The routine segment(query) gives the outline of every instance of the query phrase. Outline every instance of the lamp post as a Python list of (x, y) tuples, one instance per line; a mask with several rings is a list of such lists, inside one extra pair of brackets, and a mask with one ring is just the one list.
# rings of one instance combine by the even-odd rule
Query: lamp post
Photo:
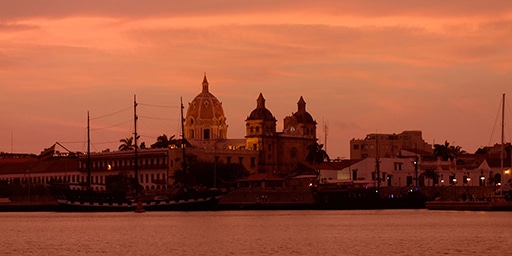
[(30, 173), (30, 169), (27, 170), (28, 175), (28, 179), (27, 183), (28, 189), (28, 200), (30, 203), (31, 199), (30, 199), (31, 197), (31, 187), (30, 189), (31, 185)]
[(416, 154), (414, 162), (415, 174), (415, 188), (418, 189), (418, 168), (419, 162), (418, 162), (419, 160), (417, 155)]

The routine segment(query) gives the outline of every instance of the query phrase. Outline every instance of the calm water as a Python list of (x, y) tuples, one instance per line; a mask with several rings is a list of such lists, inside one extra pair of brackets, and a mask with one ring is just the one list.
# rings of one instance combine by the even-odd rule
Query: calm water
[(143, 214), (129, 213), (0, 213), (0, 255), (6, 255), (277, 255), (512, 255), (512, 212), (463, 212), (416, 210), (377, 210), (373, 211), (230, 211), (208, 212), (148, 212)]

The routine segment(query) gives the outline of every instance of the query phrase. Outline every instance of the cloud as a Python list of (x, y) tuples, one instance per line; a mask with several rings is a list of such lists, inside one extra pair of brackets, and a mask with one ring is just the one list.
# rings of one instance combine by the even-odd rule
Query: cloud
[(17, 1), (3, 1), (0, 5), (0, 17), (6, 19), (34, 17), (60, 18), (74, 16), (114, 16), (131, 18), (173, 16), (189, 16), (251, 14), (256, 13), (278, 14), (283, 12), (306, 13), (326, 13), (332, 15), (352, 15), (365, 17), (386, 16), (404, 16), (402, 15), (433, 17), (471, 17), (505, 15), (510, 14), (511, 3), (497, 0), (481, 1), (473, 1), (457, 0), (435, 4), (430, 1), (410, 1), (404, 0), (382, 1), (342, 1), (334, 0), (318, 1), (296, 0), (272, 1), (268, 0), (252, 1), (222, 0), (202, 1), (198, 0), (182, 1), (153, 0), (142, 3), (136, 0), (115, 0), (111, 1), (93, 0), (86, 1), (72, 0), (56, 0), (51, 2), (36, 0), (19, 0)]
[[(346, 151), (349, 139), (377, 131), (397, 133), (410, 128), (423, 130), (426, 137), (472, 142), (475, 135), (460, 139), (461, 134), (480, 134), (485, 132), (486, 115), (494, 110), (494, 95), (510, 91), (507, 81), (512, 80), (512, 24), (510, 3), (502, 1), (453, 1), (434, 4), (430, 1), (234, 1), (110, 1), (21, 1), (0, 2), (0, 99), (17, 110), (1, 112), (11, 126), (41, 127), (49, 139), (52, 130), (44, 128), (42, 123), (57, 131), (84, 121), (75, 113), (102, 113), (128, 106), (134, 94), (159, 104), (178, 101), (179, 96), (188, 102), (200, 91), (203, 72), (207, 72), (212, 92), (223, 102), (230, 127), (230, 136), (244, 137), (244, 120), (254, 107), (259, 93), (263, 92), (269, 106), (281, 125), (283, 117), (295, 111), (298, 98), (304, 95), (308, 109), (317, 120), (325, 118), (331, 123), (330, 138), (340, 143), (338, 152)], [(34, 145), (36, 151), (47, 146), (46, 142)], [(478, 125), (467, 119), (469, 115), (480, 121)], [(46, 113), (52, 113), (52, 119), (43, 120)], [(110, 134), (104, 138), (123, 137), (118, 134)], [(464, 133), (455, 130), (466, 129)]]

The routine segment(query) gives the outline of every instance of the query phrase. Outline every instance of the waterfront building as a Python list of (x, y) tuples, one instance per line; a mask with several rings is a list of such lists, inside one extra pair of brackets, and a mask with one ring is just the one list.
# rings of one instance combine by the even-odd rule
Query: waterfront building
[[(188, 104), (187, 113), (184, 118), (183, 131), (186, 141), (186, 156), (203, 162), (214, 163), (214, 169), (217, 164), (240, 164), (251, 174), (268, 174), (264, 177), (274, 177), (288, 178), (295, 175), (300, 164), (305, 161), (308, 151), (308, 147), (316, 142), (316, 123), (311, 114), (307, 112), (305, 99), (300, 96), (297, 106), (297, 111), (284, 118), (283, 131), (276, 131), (277, 120), (265, 106), (265, 100), (261, 92), (256, 101), (256, 108), (250, 113), (245, 121), (246, 125), (246, 134), (244, 138), (229, 139), (227, 135), (228, 127), (222, 104), (210, 91), (206, 73), (203, 78), (201, 92)], [(83, 153), (74, 153), (64, 157), (57, 152), (54, 145), (48, 149), (44, 150), (38, 158), (33, 156), (24, 159), (27, 165), (48, 166), (40, 169), (41, 175), (30, 177), (45, 185), (51, 179), (77, 184), (87, 184), (87, 165), (90, 160), (92, 188), (98, 190), (104, 189), (106, 176), (123, 172), (129, 177), (134, 177), (135, 173), (134, 150), (93, 152), (89, 157)], [(167, 148), (161, 149), (138, 148), (138, 165), (139, 181), (145, 190), (152, 190), (163, 189), (174, 183), (173, 177), (176, 171), (183, 169), (183, 150), (175, 145), (171, 145)], [(28, 175), (27, 166), (17, 166), (15, 170), (3, 167), (0, 173), (0, 178), (9, 182), (18, 181), (24, 181), (23, 177)], [(57, 165), (49, 165), (50, 162), (55, 163), (59, 162), (67, 168), (62, 168)], [(1, 167), (10, 163), (0, 162)]]
[[(378, 159), (368, 157), (363, 159), (343, 160), (339, 162), (329, 163), (323, 163), (319, 165), (320, 169), (318, 169), (319, 175), (319, 182), (325, 184), (334, 183), (353, 183), (363, 185), (370, 187), (377, 187), (380, 179), (380, 187), (395, 187), (414, 186), (416, 170), (414, 165), (415, 159), (410, 157), (402, 158), (380, 158)], [(379, 161), (379, 166), (377, 170), (377, 160)]]
[[(101, 191), (104, 187), (106, 176), (122, 173), (131, 178), (135, 178), (135, 159), (133, 150), (125, 150), (127, 151), (100, 152), (90, 153), (91, 175), (91, 188)], [(164, 189), (167, 188), (169, 157), (169, 151), (166, 147), (162, 149), (139, 149), (137, 153), (137, 168), (139, 184), (146, 190)], [(69, 182), (73, 183), (78, 182), (83, 183), (87, 181), (83, 178), (87, 176), (87, 171), (88, 156), (80, 153), (78, 170), (81, 180), (70, 180)]]
[(45, 185), (52, 181), (64, 181), (79, 180), (84, 178), (81, 173), (77, 170), (78, 164), (78, 160), (76, 156), (72, 156), (60, 154), (53, 154), (43, 159), (42, 158), (32, 154), (14, 154), (2, 153), (0, 156), (0, 182), (7, 185), (16, 184), (25, 186), (29, 184), (34, 185)]
[(477, 149), (477, 153), (485, 157), (491, 169), (492, 175), (491, 176), (493, 181), (497, 184), (512, 184), (512, 147), (511, 143), (505, 143), (504, 145), (498, 144), (491, 146), (484, 147), (478, 150)]
[[(191, 154), (199, 160), (212, 163), (220, 163), (229, 164), (234, 163), (241, 164), (250, 174), (266, 173), (285, 177), (295, 170), (300, 162), (304, 162), (308, 152), (307, 147), (316, 142), (316, 122), (306, 108), (306, 101), (300, 96), (297, 106), (297, 111), (284, 118), (283, 132), (277, 131), (277, 120), (272, 113), (265, 105), (265, 99), (261, 92), (256, 101), (256, 108), (250, 113), (245, 121), (246, 125), (246, 134), (244, 138), (228, 138), (227, 133), (228, 127), (222, 104), (210, 91), (206, 74), (203, 79), (201, 92), (189, 103), (184, 125), (185, 137), (191, 147), (186, 149), (187, 154)], [(173, 149), (169, 155), (171, 164), (176, 159), (181, 158), (179, 149)], [(170, 165), (170, 175), (181, 168), (182, 164), (178, 161)]]
[(433, 146), (424, 141), (421, 131), (403, 131), (402, 133), (396, 134), (383, 134), (377, 133), (369, 134), (363, 139), (352, 139), (350, 142), (350, 159), (361, 159), (369, 157), (392, 157), (397, 156), (402, 149), (412, 150), (433, 153)]
[[(87, 155), (82, 153), (74, 154), (63, 154), (55, 150), (55, 145), (45, 150), (39, 156), (31, 155), (20, 157), (15, 157), (4, 155), (0, 160), (0, 180), (7, 184), (21, 184), (42, 185), (46, 186), (50, 182), (63, 182), (71, 184), (77, 189), (84, 188), (87, 183), (88, 172), (87, 165), (89, 159)], [(105, 152), (90, 153), (91, 173), (91, 188), (95, 190), (104, 190), (107, 176), (122, 173), (131, 178), (135, 177), (135, 168), (134, 151), (118, 151), (110, 152)], [(167, 187), (168, 163), (168, 149), (144, 149), (138, 151), (138, 164), (139, 182), (145, 190), (163, 189)]]
[[(319, 175), (319, 183), (341, 183), (352, 182), (372, 187), (376, 186), (380, 178), (380, 187), (411, 187), (450, 186), (491, 186), (496, 185), (490, 183), (495, 176), (485, 158), (472, 154), (461, 155), (458, 159), (443, 161), (439, 158), (434, 158), (430, 156), (426, 156), (416, 155), (412, 152), (402, 151), (402, 157), (378, 158), (379, 159), (369, 157), (362, 159), (342, 160), (339, 162), (325, 163), (315, 166)], [(428, 172), (436, 174), (436, 177), (426, 175)], [(377, 171), (377, 159), (379, 162), (379, 168)]]
[(259, 152), (258, 173), (269, 173), (281, 176), (287, 176), (298, 167), (299, 163), (304, 162), (308, 153), (308, 147), (316, 142), (316, 122), (306, 110), (306, 103), (301, 96), (298, 102), (297, 111), (290, 116), (284, 118), (283, 132), (276, 132), (277, 121), (270, 110), (266, 109), (264, 95), (260, 93), (257, 99), (256, 107), (246, 119), (246, 148)]

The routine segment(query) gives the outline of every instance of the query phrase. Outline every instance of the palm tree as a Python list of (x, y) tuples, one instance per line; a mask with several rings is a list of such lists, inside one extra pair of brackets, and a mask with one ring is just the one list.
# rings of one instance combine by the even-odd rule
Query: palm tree
[(121, 151), (123, 151), (134, 150), (133, 139), (133, 137), (129, 137), (129, 138), (122, 139), (120, 140), (121, 144), (118, 149)]
[(448, 141), (444, 141), (446, 142), (443, 144), (435, 144), (434, 147), (434, 156), (439, 157), (441, 157), (443, 161), (447, 161), (448, 159), (452, 160), (457, 157), (458, 154), (466, 153), (466, 152), (462, 150), (460, 146), (455, 146), (451, 145), (450, 146)]
[(157, 137), (157, 141), (153, 144), (152, 143), (151, 148), (166, 148), (170, 145), (176, 145), (175, 135), (173, 135), (169, 138), (168, 139), (167, 135), (163, 134), (163, 135)]
[[(424, 178), (428, 178), (427, 179), (435, 181), (436, 180), (439, 178), (439, 175), (437, 171), (433, 169), (427, 169), (423, 171), (422, 175), (426, 177)], [(437, 183), (433, 182), (433, 186), (435, 186), (435, 184)], [(429, 187), (430, 185), (430, 180), (429, 182)]]
[(330, 160), (328, 155), (324, 149), (323, 151), (323, 144), (319, 144), (316, 142), (312, 144), (307, 147), (308, 153), (306, 157), (306, 161), (311, 164), (320, 163), (324, 162), (325, 161), (329, 162)]
[(465, 154), (467, 152), (463, 150), (462, 149), (460, 146), (453, 146), (453, 145), (449, 147), (451, 152), (452, 152), (452, 154), (456, 157), (461, 154)]

